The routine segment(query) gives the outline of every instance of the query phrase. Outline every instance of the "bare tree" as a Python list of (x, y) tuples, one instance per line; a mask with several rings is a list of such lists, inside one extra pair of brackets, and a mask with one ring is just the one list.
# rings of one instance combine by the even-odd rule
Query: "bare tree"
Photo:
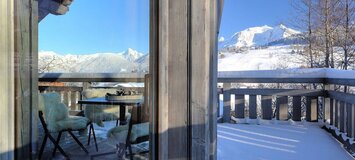
[(58, 58), (56, 56), (52, 56), (49, 58), (39, 57), (39, 62), (38, 71), (39, 73), (43, 73), (52, 71), (55, 60), (56, 62)]
[(320, 49), (324, 48), (323, 50), (325, 59), (324, 62), (324, 67), (329, 68), (333, 68), (335, 67), (334, 58), (334, 53), (333, 48), (335, 43), (334, 42), (336, 38), (335, 33), (336, 28), (338, 27), (340, 23), (339, 22), (340, 18), (337, 13), (339, 9), (340, 0), (318, 0), (317, 5), (316, 14), (317, 12), (317, 20), (319, 20), (319, 25), (317, 29), (319, 33), (320, 38), (321, 38), (323, 43), (320, 44)]
[(342, 69), (347, 70), (349, 66), (349, 64), (354, 57), (354, 44), (355, 42), (353, 37), (355, 36), (354, 24), (352, 24), (354, 21), (354, 0), (341, 0), (341, 9), (339, 15), (339, 16), (343, 17), (341, 23), (341, 25), (338, 30), (339, 37), (338, 41), (339, 47), (341, 47), (343, 51)]
[(315, 18), (314, 17), (314, 10), (313, 6), (315, 2), (313, 1), (315, 0), (300, 0), (302, 1), (296, 0), (290, 0), (291, 4), (295, 11), (296, 11), (296, 15), (293, 17), (296, 17), (292, 22), (295, 27), (301, 30), (305, 30), (307, 31), (305, 35), (304, 34), (304, 38), (307, 43), (307, 47), (304, 48), (304, 51), (303, 56), (305, 56), (308, 64), (310, 68), (312, 68), (316, 67), (314, 59), (315, 59), (314, 51), (313, 47), (314, 39), (313, 27), (314, 29), (313, 23)]

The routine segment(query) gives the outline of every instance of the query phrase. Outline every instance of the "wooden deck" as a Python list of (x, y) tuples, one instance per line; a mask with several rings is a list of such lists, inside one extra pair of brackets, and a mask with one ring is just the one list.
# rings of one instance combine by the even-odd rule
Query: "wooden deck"
[[(115, 121), (109, 122), (104, 122), (106, 127), (102, 128), (95, 125), (94, 126), (97, 138), (98, 147), (99, 151), (97, 153), (95, 146), (93, 138), (91, 137), (90, 145), (87, 145), (88, 135), (81, 135), (77, 132), (73, 132), (86, 148), (90, 154), (86, 154), (73, 139), (69, 134), (63, 133), (62, 137), (60, 141), (60, 145), (71, 160), (92, 160), (90, 159), (97, 160), (116, 160), (118, 159), (116, 154), (111, 154), (109, 155), (92, 158), (92, 156), (103, 153), (112, 152), (116, 150), (116, 145), (114, 141), (108, 139), (104, 136), (108, 129), (112, 127), (115, 123)], [(54, 145), (48, 139), (42, 158), (44, 160), (61, 160), (66, 158), (57, 150), (55, 156), (52, 156), (52, 152)], [(147, 143), (143, 143), (138, 145), (133, 145), (133, 153), (140, 148), (148, 148), (149, 144)], [(140, 160), (143, 159), (149, 159), (147, 154), (142, 154), (140, 155), (134, 155), (134, 159)], [(38, 138), (40, 139), (39, 144), (43, 143), (42, 142), (42, 138)], [(57, 134), (52, 134), (53, 137), (56, 138)], [(42, 134), (39, 135), (42, 137)]]
[(272, 159), (287, 160), (313, 160), (317, 159), (330, 160), (353, 160), (353, 158), (331, 134), (322, 129), (320, 124), (313, 122), (298, 122), (291, 124), (286, 121), (268, 121), (268, 124), (262, 123), (260, 125), (254, 124), (232, 124), (228, 123), (218, 124), (217, 130), (218, 144), (217, 146), (218, 152), (217, 151), (218, 160), (228, 160), (237, 159), (248, 160), (267, 159), (274, 160)]
[[(83, 142), (84, 145), (89, 152), (89, 154), (87, 154), (75, 143), (69, 138), (71, 137), (67, 137), (68, 140), (67, 140), (63, 143), (61, 145), (66, 153), (67, 153), (71, 160), (92, 160), (90, 159), (97, 160), (116, 160), (118, 159), (116, 154), (111, 154), (104, 156), (97, 157), (93, 158), (94, 155), (115, 151), (115, 146), (113, 143), (103, 139), (99, 140), (98, 145), (99, 151), (97, 152), (95, 148), (95, 146), (93, 142), (88, 146), (86, 144), (87, 137), (80, 137), (80, 141)], [(58, 150), (55, 155), (56, 156), (52, 156), (52, 152), (53, 146), (52, 144), (46, 144), (46, 149), (43, 156), (43, 159), (48, 160), (46, 159), (57, 160), (61, 160), (66, 158), (63, 155), (62, 156)], [(144, 154), (142, 155), (135, 155), (133, 159), (138, 160), (148, 159), (148, 154)], [(68, 144), (63, 144), (66, 143)]]

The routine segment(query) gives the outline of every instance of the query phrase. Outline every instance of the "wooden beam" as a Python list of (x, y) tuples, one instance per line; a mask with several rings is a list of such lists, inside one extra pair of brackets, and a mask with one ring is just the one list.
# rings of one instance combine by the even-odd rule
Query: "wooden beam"
[[(211, 143), (216, 145), (216, 139), (211, 136), (216, 128), (216, 126), (210, 125), (210, 118), (215, 119), (216, 113), (215, 109), (211, 111), (211, 108), (215, 108), (215, 102), (217, 90), (216, 81), (216, 68), (213, 68), (213, 63), (218, 60), (211, 57), (216, 55), (217, 25), (217, 5), (216, 1), (196, 0), (188, 1), (189, 11), (188, 16), (192, 16), (188, 18), (189, 40), (188, 44), (189, 50), (189, 74), (188, 72), (189, 80), (189, 88), (190, 92), (189, 95), (191, 137), (190, 159), (208, 159), (216, 155), (210, 154), (217, 151), (213, 149)], [(212, 124), (216, 124), (216, 122), (212, 122)]]
[(169, 127), (169, 96), (168, 98), (169, 89), (168, 85), (170, 80), (169, 75), (169, 70), (170, 66), (168, 62), (169, 62), (169, 24), (169, 1), (159, 0), (154, 0), (154, 4), (156, 2), (154, 15), (158, 16), (158, 19), (154, 20), (157, 26), (155, 31), (159, 34), (155, 42), (158, 46), (157, 45), (156, 51), (158, 54), (157, 60), (158, 59), (158, 85), (157, 84), (158, 92), (158, 105), (157, 110), (158, 120), (156, 121), (158, 124), (158, 142), (157, 140), (158, 149), (156, 158), (159, 159), (164, 160), (169, 158), (169, 149), (170, 145), (168, 145), (169, 141), (169, 131), (168, 133)]
[[(162, 105), (159, 97), (165, 94), (165, 92), (161, 93), (159, 92), (161, 81), (165, 82), (166, 79), (160, 79), (159, 75), (166, 74), (166, 70), (159, 68), (160, 62), (157, 60), (160, 58), (164, 61), (166, 60), (162, 57), (160, 57), (159, 46), (160, 34), (159, 29), (160, 25), (159, 18), (160, 18), (159, 13), (159, 0), (149, 0), (150, 9), (149, 30), (150, 34), (149, 35), (149, 68), (150, 80), (148, 84), (149, 88), (148, 94), (150, 100), (148, 105), (150, 110), (149, 111), (150, 115), (149, 118), (150, 126), (149, 124), (150, 136), (150, 141), (149, 146), (150, 150), (150, 154), (149, 159), (158, 159), (159, 157), (159, 151), (164, 147), (160, 145), (159, 140), (167, 138), (167, 134), (164, 134), (167, 127), (161, 127), (161, 123), (165, 125), (168, 122), (158, 123), (160, 118), (167, 115), (166, 112), (167, 107), (163, 108), (158, 106), (166, 105), (166, 103)], [(164, 151), (160, 155), (166, 155)], [(164, 129), (162, 133), (160, 129)], [(165, 98), (163, 102), (167, 101)]]
[(1, 14), (0, 23), (0, 71), (0, 75), (4, 75), (0, 80), (0, 124), (1, 128), (0, 135), (0, 159), (6, 160), (10, 160), (15, 159), (15, 153), (14, 155), (15, 147), (15, 119), (14, 108), (15, 96), (10, 96), (15, 94), (14, 87), (14, 58), (15, 54), (14, 49), (15, 45), (14, 38), (14, 1), (6, 0), (0, 2), (0, 16)]
[(344, 92), (332, 91), (327, 91), (327, 95), (331, 98), (334, 99), (348, 103), (353, 104), (355, 104), (355, 94), (343, 93)]
[(34, 0), (19, 0), (15, 2), (15, 26), (14, 24), (15, 32), (14, 36), (15, 38), (15, 81), (14, 79), (15, 87), (15, 92), (14, 96), (16, 97), (15, 106), (16, 128), (15, 133), (16, 146), (15, 159), (22, 159), (31, 157), (31, 152), (36, 153), (36, 143), (37, 139), (36, 135), (37, 123), (37, 117), (35, 117), (37, 112), (38, 90), (38, 82), (37, 78), (38, 70), (37, 66), (38, 56), (38, 35), (37, 19), (38, 3)]
[(355, 86), (355, 79), (349, 79), (333, 78), (326, 78), (325, 81), (326, 84), (330, 84), (341, 85), (351, 86)]
[(196, 1), (159, 0), (159, 9), (158, 52), (159, 70), (158, 101), (158, 152), (157, 159), (216, 159), (216, 121), (217, 115), (216, 106), (217, 94), (216, 77), (217, 73), (216, 69), (217, 63), (217, 1), (196, 0)]
[[(169, 16), (168, 29), (168, 52), (164, 54), (168, 54), (168, 66), (169, 64), (168, 73), (169, 80), (168, 85), (168, 98), (169, 100), (168, 105), (169, 109), (168, 118), (169, 123), (168, 138), (169, 138), (168, 145), (168, 159), (185, 158), (189, 157), (190, 150), (188, 143), (189, 143), (188, 124), (189, 109), (188, 100), (189, 93), (188, 90), (188, 51), (187, 49), (188, 39), (187, 35), (188, 31), (187, 24), (188, 5), (187, 1), (183, 1), (169, 0), (169, 8), (167, 16)], [(176, 146), (181, 146), (181, 148), (177, 149)]]

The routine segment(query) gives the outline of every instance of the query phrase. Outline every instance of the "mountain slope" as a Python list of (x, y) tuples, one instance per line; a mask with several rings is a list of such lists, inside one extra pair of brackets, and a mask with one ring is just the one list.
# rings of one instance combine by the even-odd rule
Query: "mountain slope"
[(236, 33), (230, 38), (228, 40), (221, 43), (219, 45), (221, 49), (236, 49), (245, 47), (249, 47), (264, 46), (276, 41), (279, 41), (283, 39), (291, 38), (294, 36), (301, 34), (301, 32), (292, 29), (285, 26), (283, 24), (273, 27), (267, 26), (267, 25), (259, 27), (252, 27)]
[[(68, 72), (105, 73), (116, 73), (129, 72), (146, 71), (148, 70), (147, 61), (142, 57), (150, 57), (144, 54), (137, 51), (129, 48), (125, 52), (115, 53), (100, 53), (85, 55), (60, 55), (50, 51), (43, 51), (39, 52), (39, 72)], [(141, 61), (137, 60), (144, 59)]]
[(219, 53), (218, 66), (218, 71), (232, 71), (253, 70), (271, 70), (276, 69), (297, 68), (301, 68), (306, 67), (302, 60), (302, 58), (299, 54), (293, 53), (295, 49), (291, 46), (286, 45), (284, 46), (272, 46), (267, 48), (259, 49), (252, 49), (242, 52), (238, 53), (232, 52), (223, 52), (223, 51)]

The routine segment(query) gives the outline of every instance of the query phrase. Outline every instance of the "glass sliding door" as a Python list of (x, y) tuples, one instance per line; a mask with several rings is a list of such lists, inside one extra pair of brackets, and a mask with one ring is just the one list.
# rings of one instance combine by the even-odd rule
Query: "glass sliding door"
[[(152, 98), (155, 93), (153, 78), (156, 69), (151, 58), (155, 56), (150, 54), (150, 31), (150, 0), (108, 0), (104, 2), (72, 1), (63, 1), (54, 1), (50, 4), (66, 10), (58, 16), (52, 12), (47, 13), (45, 2), (39, 0), (39, 52), (38, 61), (39, 83), (39, 104), (38, 143), (39, 155), (44, 159), (48, 159), (60, 157), (68, 157), (72, 159), (86, 158), (101, 159), (114, 159), (118, 157), (130, 158), (149, 159), (149, 153), (152, 145), (150, 141), (150, 125), (151, 111), (154, 104)], [(47, 137), (46, 144), (42, 143)]]

